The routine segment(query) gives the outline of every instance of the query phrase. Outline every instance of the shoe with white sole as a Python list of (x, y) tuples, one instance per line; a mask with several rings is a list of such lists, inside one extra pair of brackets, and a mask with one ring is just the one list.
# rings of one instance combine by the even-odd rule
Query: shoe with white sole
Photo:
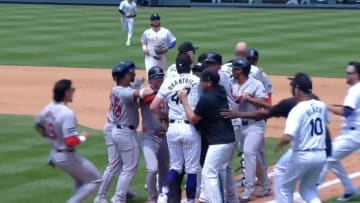
[(167, 203), (168, 199), (167, 195), (166, 194), (162, 194), (162, 192), (158, 197), (157, 203)]
[(337, 198), (337, 201), (341, 202), (345, 202), (349, 201), (356, 196), (357, 196), (358, 193), (356, 192), (352, 193), (346, 193), (342, 196)]

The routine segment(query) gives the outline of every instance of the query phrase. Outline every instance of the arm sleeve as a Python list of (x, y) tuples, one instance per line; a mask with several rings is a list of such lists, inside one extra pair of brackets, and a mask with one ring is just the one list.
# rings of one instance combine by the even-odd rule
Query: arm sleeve
[(158, 97), (162, 99), (165, 99), (167, 94), (168, 94), (168, 92), (166, 88), (167, 87), (166, 83), (167, 85), (167, 81), (166, 79), (160, 87), (156, 95), (156, 97)]
[(76, 119), (75, 115), (71, 112), (64, 116), (63, 120), (62, 131), (65, 140), (68, 137), (75, 136), (79, 135), (78, 134), (76, 123)]
[(357, 96), (357, 92), (352, 91), (356, 89), (349, 88), (348, 92), (344, 100), (343, 106), (346, 106), (351, 108), (354, 109), (356, 108)]
[(266, 91), (268, 94), (273, 92), (273, 90), (272, 85), (268, 76), (265, 72), (262, 71), (261, 73), (262, 73), (263, 82), (264, 88), (265, 86)]
[(268, 97), (267, 92), (265, 90), (264, 85), (263, 87), (262, 83), (259, 82), (257, 85), (256, 91), (255, 94), (255, 98), (263, 98), (267, 99)]
[(286, 121), (285, 127), (284, 134), (289, 135), (292, 137), (296, 136), (297, 132), (299, 128), (300, 123), (300, 119), (302, 115), (300, 111), (299, 113), (297, 110), (297, 108), (293, 108), (290, 112)]
[(343, 109), (343, 115), (346, 119), (348, 117), (353, 113), (354, 109), (348, 106), (344, 106)]
[(134, 93), (136, 90), (131, 88), (127, 88), (121, 91), (120, 92), (120, 98), (126, 103), (132, 103), (134, 100)]
[(119, 6), (119, 10), (123, 10), (124, 8), (124, 1), (122, 1)]
[(167, 37), (167, 39), (169, 43), (169, 45), (177, 41), (176, 40), (176, 39), (174, 35), (169, 31)]
[(142, 35), (141, 40), (140, 38), (141, 43), (146, 44), (147, 46), (147, 42), (146, 31), (144, 31), (144, 33)]

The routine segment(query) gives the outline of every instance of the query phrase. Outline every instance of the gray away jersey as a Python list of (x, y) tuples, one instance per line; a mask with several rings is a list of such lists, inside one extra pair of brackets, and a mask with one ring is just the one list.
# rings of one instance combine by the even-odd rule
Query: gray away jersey
[(139, 122), (139, 118), (138, 105), (134, 99), (134, 95), (133, 95), (135, 90), (131, 87), (114, 86), (112, 90), (110, 97), (111, 103), (110, 110), (115, 124), (122, 125), (132, 126), (137, 129)]
[(196, 76), (189, 73), (185, 74), (179, 74), (178, 76), (171, 78), (166, 78), (158, 92), (156, 96), (166, 101), (168, 105), (169, 111), (168, 115), (169, 119), (180, 120), (187, 120), (187, 117), (185, 111), (181, 102), (177, 95), (178, 90), (188, 89), (188, 94), (187, 98), (192, 109), (194, 109), (199, 99), (200, 92), (199, 83), (199, 78)]
[[(253, 98), (262, 98), (267, 99), (268, 97), (264, 87), (263, 86), (261, 82), (256, 79), (252, 78), (248, 78), (248, 79), (245, 83), (241, 85), (236, 82), (232, 85), (232, 93), (235, 99), (239, 97), (240, 95), (247, 94), (251, 96)], [(248, 112), (260, 110), (261, 108), (250, 103), (243, 101), (239, 103), (239, 111), (244, 112)]]
[(46, 106), (41, 112), (36, 119), (36, 123), (44, 127), (48, 138), (49, 138), (52, 148), (57, 149), (63, 149), (67, 148), (66, 143), (65, 145), (64, 139), (71, 136), (78, 136), (77, 125), (77, 121), (74, 112), (68, 107), (62, 103), (56, 103), (52, 102)]

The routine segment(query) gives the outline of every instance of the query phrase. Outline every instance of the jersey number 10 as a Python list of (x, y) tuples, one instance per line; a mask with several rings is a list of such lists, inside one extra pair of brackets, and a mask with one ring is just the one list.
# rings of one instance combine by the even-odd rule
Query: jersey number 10
[(318, 117), (319, 118), (313, 119), (310, 121), (311, 129), (311, 136), (315, 136), (314, 135), (318, 136), (323, 134), (323, 124), (322, 120)]

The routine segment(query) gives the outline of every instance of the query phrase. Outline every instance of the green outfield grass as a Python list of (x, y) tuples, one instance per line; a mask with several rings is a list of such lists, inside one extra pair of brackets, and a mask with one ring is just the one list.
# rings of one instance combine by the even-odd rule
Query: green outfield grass
[[(47, 165), (48, 155), (50, 147), (48, 140), (44, 139), (36, 134), (33, 128), (34, 116), (29, 116), (0, 115), (0, 160), (2, 160), (0, 167), (0, 195), (2, 196), (1, 203), (20, 203), (24, 202), (31, 203), (39, 203), (41, 202), (54, 203), (64, 202), (71, 195), (72, 189), (72, 183), (71, 178), (66, 175), (60, 170), (56, 168), (54, 169)], [(80, 154), (92, 161), (102, 173), (106, 165), (107, 159), (106, 149), (101, 131), (80, 127), (80, 131), (87, 130), (91, 136), (87, 142), (79, 147)], [(145, 202), (147, 195), (144, 188), (146, 172), (141, 152), (141, 159), (139, 169), (133, 184), (132, 188), (138, 195), (136, 199), (128, 202)], [(269, 164), (273, 165), (282, 153), (272, 154), (272, 150), (269, 150), (268, 157)], [(268, 149), (272, 149), (277, 140), (273, 138), (266, 140)], [(234, 162), (234, 168), (239, 167), (239, 162), (237, 158)], [(115, 186), (115, 181), (110, 192), (112, 196)], [(92, 202), (93, 198), (89, 198), (88, 203)]]
[[(360, 26), (355, 26), (358, 22), (359, 11), (329, 10), (274, 10), (252, 9), (178, 8), (140, 8), (135, 23), (135, 31), (133, 47), (125, 47), (125, 36), (122, 32), (119, 21), (119, 14), (116, 7), (64, 6), (34, 5), (12, 5), (0, 4), (0, 37), (1, 41), (0, 52), (0, 64), (82, 67), (91, 67), (110, 68), (122, 59), (131, 59), (143, 66), (143, 55), (139, 42), (142, 32), (149, 27), (149, 15), (154, 12), (158, 12), (162, 18), (162, 24), (175, 34), (179, 43), (185, 41), (193, 41), (195, 45), (200, 46), (199, 52), (214, 51), (222, 53), (225, 60), (231, 59), (234, 45), (239, 40), (246, 40), (251, 47), (257, 47), (260, 51), (262, 64), (270, 74), (289, 75), (301, 70), (317, 76), (338, 77), (343, 76), (343, 68), (349, 60), (359, 60), (359, 48), (360, 40), (358, 36)], [(169, 62), (174, 61), (176, 50), (169, 52)]]

